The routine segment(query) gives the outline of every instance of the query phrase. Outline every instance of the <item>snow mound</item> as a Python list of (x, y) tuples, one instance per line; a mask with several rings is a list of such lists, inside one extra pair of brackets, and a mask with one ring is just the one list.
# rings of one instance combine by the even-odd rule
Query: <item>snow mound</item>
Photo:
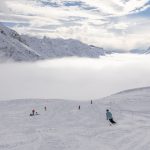
[[(93, 150), (91, 149), (100, 150), (146, 150), (150, 149), (150, 144), (149, 140), (150, 136), (150, 126), (149, 128), (150, 120), (149, 121), (150, 113), (150, 108), (149, 110), (150, 102), (150, 88), (145, 88), (124, 92), (96, 101), (94, 101), (91, 105), (89, 100), (85, 102), (79, 101), (53, 100), (23, 100), (1, 101), (0, 104), (0, 149), (11, 150), (50, 150), (48, 149), (57, 150)], [(110, 126), (106, 119), (105, 115), (105, 111), (108, 107), (113, 114), (114, 118), (117, 122), (118, 125)], [(29, 114), (33, 108), (41, 115), (30, 117)], [(81, 106), (81, 110), (77, 110), (79, 105)], [(46, 105), (47, 107), (47, 111), (43, 110)]]

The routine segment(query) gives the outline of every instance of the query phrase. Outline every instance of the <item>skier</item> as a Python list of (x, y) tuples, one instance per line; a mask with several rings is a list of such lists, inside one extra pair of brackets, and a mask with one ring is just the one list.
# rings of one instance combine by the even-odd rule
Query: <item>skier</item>
[(32, 111), (32, 115), (34, 116), (35, 112), (34, 108)]
[(40, 115), (37, 113), (36, 111), (36, 115)]
[(44, 108), (45, 112), (47, 109), (46, 105)]
[(113, 120), (112, 114), (107, 108), (106, 113), (106, 117), (108, 121), (109, 119), (110, 123), (115, 124), (117, 123)]
[(93, 103), (91, 99), (91, 105)]
[(78, 108), (80, 111), (80, 104)]

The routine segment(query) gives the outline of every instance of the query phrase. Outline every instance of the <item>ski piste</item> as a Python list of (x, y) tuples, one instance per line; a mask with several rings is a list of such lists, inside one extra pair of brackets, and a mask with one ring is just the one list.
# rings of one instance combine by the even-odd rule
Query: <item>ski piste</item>
[[(101, 150), (105, 149), (106, 150), (149, 150), (150, 148), (149, 137), (150, 139), (150, 130), (149, 126), (150, 122), (149, 117), (150, 117), (150, 113), (149, 109), (150, 103), (149, 99), (150, 95), (150, 88), (141, 89), (123, 92), (103, 99), (93, 101), (93, 104), (91, 105), (90, 101), (45, 100), (44, 99), (38, 100), (33, 99), (2, 101), (0, 101), (0, 149), (5, 150), (40, 150), (38, 149), (47, 150), (51, 149), (56, 150), (89, 150), (94, 149)], [(106, 118), (106, 111), (107, 107), (113, 113), (114, 119), (118, 123), (115, 125), (110, 125)], [(30, 117), (29, 114), (33, 108), (41, 115), (33, 116), (35, 117)], [(47, 107), (47, 111), (43, 110), (45, 105)], [(81, 107), (80, 112), (78, 109), (79, 104)]]

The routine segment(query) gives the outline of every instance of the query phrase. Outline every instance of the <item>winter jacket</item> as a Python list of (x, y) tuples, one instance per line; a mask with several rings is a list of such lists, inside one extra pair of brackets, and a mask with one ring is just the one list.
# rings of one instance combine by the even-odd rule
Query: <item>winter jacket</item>
[(106, 111), (106, 116), (107, 120), (112, 119), (112, 113), (108, 111), (107, 113)]

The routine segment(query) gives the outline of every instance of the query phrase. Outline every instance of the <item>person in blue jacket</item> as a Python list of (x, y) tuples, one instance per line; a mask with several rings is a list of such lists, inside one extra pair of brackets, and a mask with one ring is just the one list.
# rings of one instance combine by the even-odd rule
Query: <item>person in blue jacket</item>
[(108, 121), (109, 119), (110, 123), (115, 124), (117, 123), (113, 120), (112, 114), (107, 108), (106, 113), (106, 117)]

